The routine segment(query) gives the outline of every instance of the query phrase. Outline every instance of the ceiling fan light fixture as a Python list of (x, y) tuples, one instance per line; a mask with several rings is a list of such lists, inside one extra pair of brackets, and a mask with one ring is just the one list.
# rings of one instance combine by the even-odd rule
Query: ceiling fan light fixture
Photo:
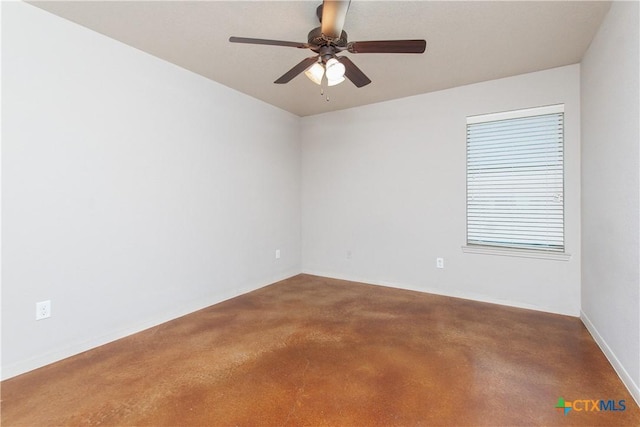
[(305, 71), (305, 75), (312, 81), (318, 85), (320, 85), (322, 81), (322, 78), (324, 74), (324, 68), (320, 63), (316, 62), (310, 67)]
[(330, 58), (326, 63), (325, 67), (326, 69), (326, 76), (329, 81), (337, 81), (333, 84), (337, 84), (344, 80), (344, 75), (346, 70), (344, 65), (335, 58)]

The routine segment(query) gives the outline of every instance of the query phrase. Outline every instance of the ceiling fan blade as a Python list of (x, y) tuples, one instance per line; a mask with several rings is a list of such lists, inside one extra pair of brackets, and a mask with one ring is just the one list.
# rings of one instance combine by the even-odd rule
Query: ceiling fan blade
[(350, 2), (350, 0), (342, 1), (344, 0), (324, 0), (322, 7), (321, 32), (326, 36), (332, 38), (338, 38), (341, 36)]
[(424, 53), (426, 46), (426, 40), (387, 40), (385, 41), (358, 41), (349, 43), (347, 48), (349, 52), (354, 53)]
[(371, 80), (346, 56), (336, 58), (345, 66), (345, 77), (349, 79), (355, 86), (359, 88), (371, 83)]
[(310, 46), (306, 43), (302, 43), (286, 41), (253, 38), (237, 37), (233, 36), (229, 38), (229, 42), (235, 43), (256, 44), (264, 45), (281, 46), (293, 47), (300, 48), (307, 48)]
[(290, 81), (299, 74), (301, 73), (314, 64), (318, 60), (318, 56), (310, 57), (303, 60), (288, 71), (273, 83), (280, 84), (284, 84)]

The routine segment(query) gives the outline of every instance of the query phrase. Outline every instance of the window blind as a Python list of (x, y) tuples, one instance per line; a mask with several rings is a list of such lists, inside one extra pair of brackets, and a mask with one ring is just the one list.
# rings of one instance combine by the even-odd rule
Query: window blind
[(563, 131), (564, 111), (563, 105), (553, 106), (480, 116), (475, 116), (467, 118), (467, 244), (553, 251), (564, 251), (564, 186)]

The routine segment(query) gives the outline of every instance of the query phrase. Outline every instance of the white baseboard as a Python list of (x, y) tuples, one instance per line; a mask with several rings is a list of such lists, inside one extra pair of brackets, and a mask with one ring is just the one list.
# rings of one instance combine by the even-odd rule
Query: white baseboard
[(198, 300), (166, 312), (158, 317), (141, 321), (124, 329), (112, 331), (87, 340), (80, 340), (49, 352), (21, 361), (3, 366), (0, 375), (1, 380), (5, 380), (95, 348), (159, 325), (210, 306), (288, 278), (300, 274), (300, 271), (291, 271), (284, 274), (272, 277), (265, 282), (261, 282), (213, 294), (206, 300)]
[(597, 329), (585, 313), (581, 311), (580, 316), (581, 320), (612, 366), (638, 405), (640, 406), (640, 388), (618, 359), (613, 351), (609, 346), (605, 340), (600, 334)]
[(469, 300), (531, 310), (574, 317), (578, 317), (578, 313), (559, 311), (544, 307), (518, 302), (490, 297), (483, 295), (460, 291), (444, 291), (438, 288), (433, 288), (426, 286), (419, 286), (403, 284), (393, 282), (372, 280), (365, 278), (347, 275), (309, 270), (303, 270), (303, 274), (313, 275), (374, 285), (379, 286), (383, 286), (420, 292)]

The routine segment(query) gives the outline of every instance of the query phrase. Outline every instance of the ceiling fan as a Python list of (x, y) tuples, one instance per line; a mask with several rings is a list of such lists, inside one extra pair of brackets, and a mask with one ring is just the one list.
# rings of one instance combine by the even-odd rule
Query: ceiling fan
[(235, 43), (255, 44), (292, 47), (304, 49), (309, 49), (317, 54), (303, 60), (277, 79), (274, 83), (279, 84), (286, 84), (303, 71), (315, 84), (320, 84), (325, 77), (329, 87), (338, 84), (348, 78), (358, 89), (372, 82), (347, 56), (337, 56), (338, 53), (345, 51), (355, 54), (366, 53), (404, 53), (419, 54), (424, 53), (426, 46), (426, 40), (405, 40), (361, 41), (349, 42), (346, 33), (343, 28), (350, 1), (330, 0), (324, 0), (315, 12), (322, 25), (311, 30), (308, 35), (308, 43), (303, 43), (275, 40), (238, 37), (230, 37), (229, 41)]

